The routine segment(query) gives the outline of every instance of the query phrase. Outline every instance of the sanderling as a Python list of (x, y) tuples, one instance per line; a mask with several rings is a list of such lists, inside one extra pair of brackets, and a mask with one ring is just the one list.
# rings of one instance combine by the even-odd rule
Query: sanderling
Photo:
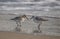
[(20, 24), (23, 22), (27, 19), (28, 21), (28, 17), (25, 15), (21, 15), (23, 16), (19, 16), (12, 19), (10, 20), (14, 20), (16, 23), (17, 24), (16, 31), (21, 31), (21, 29), (20, 29), (22, 25)]
[(29, 19), (34, 19), (32, 20), (36, 23), (38, 23), (38, 30), (33, 31), (38, 33), (39, 32), (40, 33), (41, 32), (40, 25), (41, 25), (43, 21), (49, 21), (46, 19), (44, 19), (38, 16), (33, 16)]

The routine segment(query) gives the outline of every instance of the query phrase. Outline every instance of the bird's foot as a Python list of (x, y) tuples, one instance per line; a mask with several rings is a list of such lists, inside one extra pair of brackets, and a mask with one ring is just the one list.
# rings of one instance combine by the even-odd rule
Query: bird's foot
[(22, 30), (19, 28), (14, 29), (18, 32), (20, 32)]
[(35, 30), (33, 33), (41, 33), (42, 31)]

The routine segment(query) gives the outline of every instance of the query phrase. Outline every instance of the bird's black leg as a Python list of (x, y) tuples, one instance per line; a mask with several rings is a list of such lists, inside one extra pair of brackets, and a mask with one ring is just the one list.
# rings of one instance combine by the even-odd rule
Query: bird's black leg
[(20, 32), (21, 31), (20, 27), (21, 25), (19, 21), (16, 21), (17, 27), (16, 26), (16, 31)]
[(16, 20), (17, 28), (19, 25), (18, 20), (17, 22)]
[(39, 24), (38, 27), (38, 32), (41, 32), (40, 25), (42, 24)]
[(41, 23), (39, 23), (38, 27), (37, 25), (38, 30), (36, 30), (32, 33), (41, 33), (41, 31), (40, 27)]
[(21, 21), (19, 21), (20, 26), (19, 24), (20, 28), (22, 25), (21, 26)]

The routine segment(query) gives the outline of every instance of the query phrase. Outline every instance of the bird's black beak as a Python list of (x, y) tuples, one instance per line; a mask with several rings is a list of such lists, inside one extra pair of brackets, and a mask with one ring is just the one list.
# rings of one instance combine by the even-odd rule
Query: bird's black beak
[(34, 17), (29, 18), (32, 19)]
[(33, 16), (29, 19), (33, 19), (35, 17)]

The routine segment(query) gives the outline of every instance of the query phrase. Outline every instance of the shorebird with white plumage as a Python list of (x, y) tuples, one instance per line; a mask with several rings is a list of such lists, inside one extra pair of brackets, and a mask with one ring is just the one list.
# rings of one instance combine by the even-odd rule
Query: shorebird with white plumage
[(12, 19), (10, 20), (14, 20), (16, 23), (17, 24), (16, 31), (19, 31), (20, 33), (21, 29), (20, 29), (22, 25), (20, 24), (23, 22), (27, 19), (28, 21), (28, 17), (25, 15), (21, 15), (23, 16), (19, 16)]
[(33, 32), (40, 33), (41, 31), (40, 27), (43, 21), (49, 21), (46, 19), (44, 19), (39, 16), (33, 16), (29, 19), (34, 19), (32, 20), (36, 23), (38, 23), (38, 30), (36, 30)]

